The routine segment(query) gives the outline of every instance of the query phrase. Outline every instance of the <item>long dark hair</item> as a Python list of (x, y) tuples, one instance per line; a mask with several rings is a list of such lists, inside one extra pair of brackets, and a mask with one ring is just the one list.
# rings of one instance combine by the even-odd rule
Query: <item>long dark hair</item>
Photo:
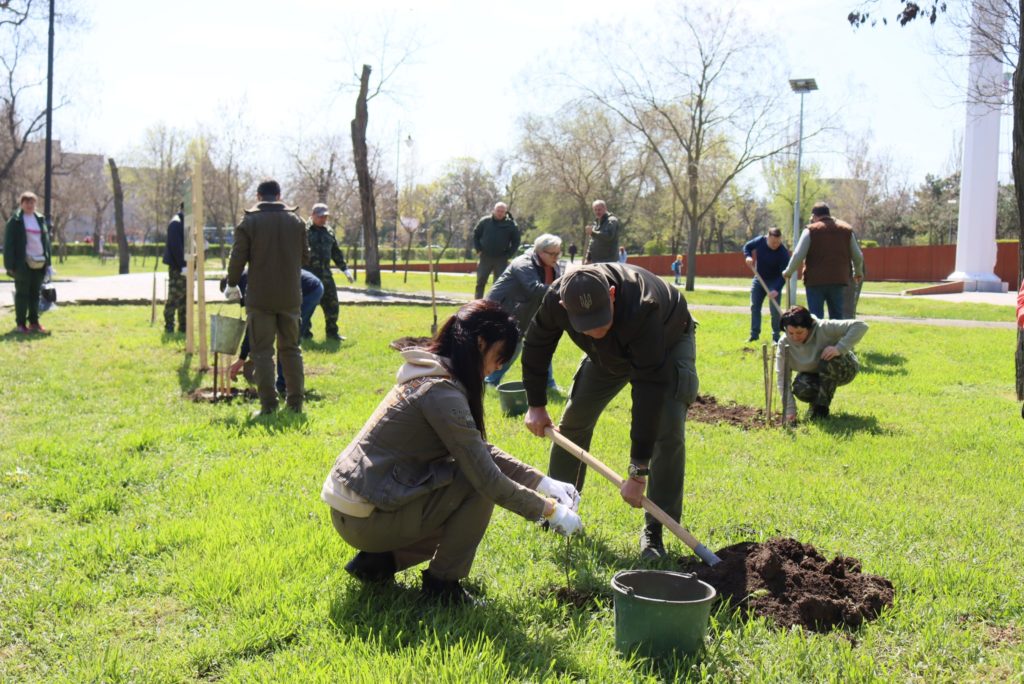
[(448, 359), (452, 376), (466, 387), (471, 414), (483, 437), (486, 438), (483, 405), (483, 381), (482, 374), (483, 354), (480, 349), (478, 340), (483, 340), (485, 351), (496, 343), (502, 343), (501, 363), (505, 363), (513, 355), (520, 337), (515, 319), (493, 300), (479, 299), (466, 304), (447, 320), (426, 350)]

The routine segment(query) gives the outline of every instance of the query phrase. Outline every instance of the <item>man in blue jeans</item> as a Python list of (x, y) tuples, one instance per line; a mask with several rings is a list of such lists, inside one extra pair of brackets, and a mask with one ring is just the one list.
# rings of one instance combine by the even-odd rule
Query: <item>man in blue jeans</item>
[[(780, 295), (785, 283), (782, 273), (790, 257), (788, 249), (783, 245), (781, 229), (771, 226), (766, 236), (759, 236), (747, 242), (743, 247), (743, 252), (746, 263), (752, 269), (756, 267), (756, 272), (767, 286), (776, 305), (781, 305)], [(761, 310), (767, 294), (757, 277), (752, 279), (751, 298), (751, 327), (748, 342), (758, 341), (761, 331)], [(769, 309), (771, 317), (772, 341), (777, 342), (780, 336), (780, 315), (777, 308), (769, 302)]]
[(853, 281), (859, 285), (863, 277), (863, 255), (851, 226), (830, 216), (830, 208), (823, 202), (818, 202), (812, 209), (812, 222), (803, 230), (789, 264), (782, 274), (787, 279), (804, 264), (803, 278), (806, 292), (808, 308), (813, 315), (820, 319), (824, 319), (824, 307), (827, 302), (830, 320), (845, 319), (843, 301), (853, 272)]

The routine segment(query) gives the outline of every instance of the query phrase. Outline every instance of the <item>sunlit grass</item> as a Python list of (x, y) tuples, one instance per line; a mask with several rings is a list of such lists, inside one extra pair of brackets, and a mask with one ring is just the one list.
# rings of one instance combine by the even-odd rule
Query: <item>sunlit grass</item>
[[(685, 523), (709, 548), (781, 534), (862, 560), (866, 571), (890, 577), (897, 589), (894, 608), (852, 633), (814, 634), (715, 612), (705, 656), (657, 664), (616, 655), (608, 580), (618, 570), (636, 566), (639, 518), (603, 480), (590, 478), (581, 509), (587, 533), (569, 547), (573, 580), (598, 596), (592, 610), (560, 605), (549, 591), (565, 584), (566, 543), (499, 509), (479, 551), (470, 584), (490, 601), (480, 610), (439, 610), (417, 601), (418, 571), (401, 573), (399, 589), (386, 593), (364, 590), (341, 570), (352, 552), (334, 532), (318, 493), (329, 466), (390, 386), (400, 359), (386, 344), (398, 336), (428, 334), (431, 315), (424, 307), (342, 307), (342, 330), (349, 338), (340, 348), (317, 340), (303, 349), (311, 396), (304, 419), (279, 418), (264, 425), (247, 420), (253, 404), (199, 405), (182, 399), (183, 392), (210, 381), (185, 360), (182, 339), (149, 327), (146, 307), (63, 307), (44, 319), (54, 334), (45, 338), (0, 337), (0, 378), (6, 391), (0, 406), (0, 681), (504, 681), (1007, 681), (1024, 672), (1024, 513), (1021, 508), (1020, 409), (1012, 394), (1014, 331), (874, 324), (858, 349), (864, 368), (859, 378), (838, 392), (832, 421), (783, 432), (688, 423)], [(742, 346), (747, 316), (702, 311), (697, 346), (702, 393), (755, 406), (762, 400), (761, 360)], [(541, 468), (546, 464), (547, 445), (501, 414), (491, 393), (486, 401), (490, 437), (500, 447)], [(621, 472), (628, 452), (629, 397), (625, 391), (603, 416), (591, 451)], [(555, 360), (555, 378), (567, 387), (580, 354), (565, 341)], [(680, 542), (671, 541), (673, 554), (688, 555)]]

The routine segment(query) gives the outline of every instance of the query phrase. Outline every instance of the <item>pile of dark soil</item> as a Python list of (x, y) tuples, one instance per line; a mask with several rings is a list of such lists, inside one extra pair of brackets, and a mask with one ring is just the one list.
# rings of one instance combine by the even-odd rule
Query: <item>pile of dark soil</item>
[(229, 402), (236, 398), (240, 398), (248, 400), (252, 400), (260, 398), (255, 387), (251, 387), (241, 388), (233, 387), (228, 390), (218, 387), (216, 399), (214, 399), (213, 387), (200, 387), (188, 394), (188, 398), (195, 402), (216, 403), (225, 402)]
[(862, 573), (860, 561), (840, 555), (829, 561), (812, 546), (787, 538), (777, 538), (764, 543), (743, 542), (716, 551), (722, 562), (713, 567), (694, 565), (692, 559), (686, 559), (687, 569), (716, 588), (721, 599), (727, 600), (735, 607), (745, 608), (758, 615), (774, 619), (780, 625), (788, 627), (798, 625), (814, 631), (826, 631), (838, 627), (855, 628), (865, 621), (876, 618), (883, 608), (892, 604), (894, 596), (893, 584), (883, 577)]
[(405, 336), (392, 341), (389, 345), (391, 348), (397, 351), (403, 351), (410, 348), (422, 348), (427, 346), (433, 339), (429, 337), (413, 337)]
[(699, 395), (689, 408), (687, 419), (711, 424), (726, 423), (746, 429), (773, 427), (778, 427), (780, 416), (775, 414), (772, 426), (766, 425), (764, 409), (741, 405), (731, 402), (721, 405), (713, 395)]

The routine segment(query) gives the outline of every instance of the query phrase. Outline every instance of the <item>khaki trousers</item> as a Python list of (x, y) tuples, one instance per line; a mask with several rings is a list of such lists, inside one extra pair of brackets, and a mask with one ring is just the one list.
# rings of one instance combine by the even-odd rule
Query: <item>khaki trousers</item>
[[(669, 351), (671, 379), (664, 385), (658, 434), (649, 465), (650, 469), (646, 495), (676, 521), (681, 518), (685, 467), (685, 423), (689, 405), (696, 399), (699, 384), (695, 364), (695, 338), (691, 331)], [(593, 432), (602, 412), (608, 404), (629, 381), (629, 376), (609, 373), (584, 356), (574, 378), (569, 398), (559, 423), (561, 433), (583, 449), (589, 450)], [(548, 474), (551, 478), (572, 483), (582, 492), (587, 466), (559, 446), (553, 445), (550, 454)], [(645, 512), (645, 523), (649, 525), (658, 521)], [(626, 464), (622, 464), (621, 471), (625, 477)], [(625, 425), (616, 429), (628, 429)]]
[(268, 311), (247, 305), (247, 326), (250, 344), (250, 357), (253, 362), (256, 381), (262, 409), (267, 410), (275, 409), (278, 403), (276, 389), (276, 370), (274, 360), (274, 344), (276, 339), (278, 355), (287, 389), (286, 403), (293, 409), (301, 410), (304, 393), (304, 377), (301, 351), (299, 345), (299, 333), (300, 313), (298, 307), (294, 311), (280, 312)]
[(397, 511), (376, 510), (367, 518), (351, 517), (332, 509), (332, 521), (336, 530), (345, 541), (355, 548), (367, 552), (393, 552), (397, 568), (401, 570), (429, 560), (429, 570), (434, 577), (445, 580), (461, 579), (468, 576), (479, 544), (483, 537), (495, 505), (476, 491), (459, 469), (452, 483), (414, 500)]

